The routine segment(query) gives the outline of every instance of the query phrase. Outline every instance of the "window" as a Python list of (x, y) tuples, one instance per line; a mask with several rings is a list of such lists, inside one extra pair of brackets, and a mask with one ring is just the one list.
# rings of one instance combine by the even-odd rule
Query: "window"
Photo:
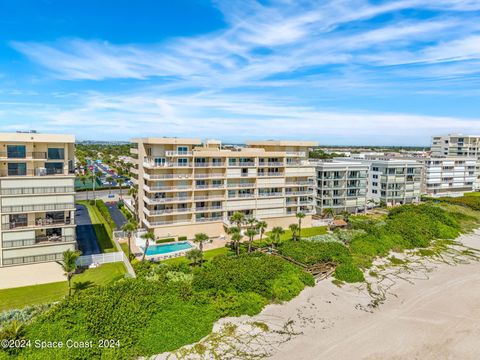
[(185, 166), (185, 167), (188, 166), (188, 159), (186, 158), (179, 158), (177, 161), (177, 165), (182, 167)]
[(188, 152), (188, 147), (186, 146), (178, 146), (177, 148), (177, 152), (180, 154), (187, 154)]
[(373, 179), (378, 179), (378, 175), (374, 174), (373, 177)]
[(26, 158), (26, 147), (23, 145), (7, 145), (7, 157), (10, 158)]
[(372, 190), (373, 195), (374, 194), (377, 194), (378, 191), (376, 190)]
[(26, 175), (26, 163), (9, 163), (8, 166), (8, 174), (9, 176), (13, 176)]
[(51, 163), (45, 163), (45, 166), (47, 174), (51, 175), (52, 174), (63, 174), (63, 163), (59, 162), (53, 162)]
[(64, 149), (62, 148), (48, 148), (48, 159), (58, 160), (60, 159), (64, 159)]
[(231, 166), (235, 166), (237, 162), (235, 158), (229, 158), (229, 165)]
[(372, 171), (379, 171), (379, 168), (378, 167), (374, 167), (373, 166)]
[(376, 182), (372, 182), (372, 186), (378, 186), (378, 183)]
[(155, 158), (154, 161), (155, 166), (164, 166), (166, 161), (165, 162), (165, 158)]

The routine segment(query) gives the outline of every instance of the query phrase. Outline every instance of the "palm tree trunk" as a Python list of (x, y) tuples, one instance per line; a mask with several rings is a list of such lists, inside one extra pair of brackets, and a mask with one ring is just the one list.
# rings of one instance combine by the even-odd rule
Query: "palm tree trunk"
[(251, 253), (251, 247), (253, 239), (254, 238), (251, 238), (248, 245), (248, 253)]
[(68, 296), (71, 296), (71, 277), (70, 273), (67, 277), (69, 290)]
[(123, 199), (122, 194), (122, 185), (120, 185), (120, 190), (119, 188), (120, 192), (120, 200), (122, 200)]
[(145, 245), (144, 254), (143, 252), (142, 261), (146, 260), (145, 259), (146, 253), (149, 245), (149, 241), (147, 238)]
[(130, 263), (131, 253), (131, 246), (130, 248), (131, 242), (131, 235), (129, 232), (128, 239), (128, 260)]

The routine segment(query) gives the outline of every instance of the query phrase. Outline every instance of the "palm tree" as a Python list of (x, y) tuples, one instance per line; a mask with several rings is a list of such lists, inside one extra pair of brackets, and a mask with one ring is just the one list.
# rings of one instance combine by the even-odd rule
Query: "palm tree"
[(127, 233), (128, 243), (128, 258), (130, 262), (131, 254), (131, 238), (134, 231), (136, 231), (137, 227), (138, 226), (134, 223), (130, 221), (131, 222), (125, 223), (122, 227), (122, 231), (126, 232)]
[(257, 219), (253, 217), (250, 217), (246, 219), (246, 223), (250, 229), (254, 229), (256, 224), (258, 220)]
[[(7, 340), (19, 340), (24, 338), (25, 332), (25, 325), (21, 322), (15, 319), (0, 329), (0, 338)], [(14, 347), (9, 348), (7, 346), (4, 350), (8, 353), (13, 354), (16, 352)]]
[(61, 264), (63, 270), (64, 270), (65, 274), (64, 274), (67, 278), (69, 290), (68, 296), (69, 295), (70, 297), (71, 293), (71, 280), (73, 277), (77, 268), (77, 264), (76, 262), (79, 256), (80, 256), (80, 252), (68, 250), (63, 253), (63, 258)]
[(232, 242), (233, 240), (234, 247), (236, 251), (236, 255), (239, 255), (240, 253), (240, 241), (242, 240), (243, 236), (240, 232), (234, 232), (231, 237)]
[(96, 177), (95, 173), (92, 172), (90, 175), (90, 178), (92, 182), (92, 189), (94, 200), (96, 203), (95, 189)]
[(108, 181), (109, 187), (109, 194), (111, 194), (111, 193), (113, 178), (112, 176), (107, 176), (106, 179), (107, 183)]
[(203, 253), (201, 250), (197, 249), (192, 249), (185, 254), (186, 259), (192, 261), (194, 266), (196, 266), (197, 262), (201, 261), (200, 262), (200, 265), (203, 258)]
[(123, 178), (118, 178), (117, 181), (118, 187), (119, 185), (120, 196), (120, 200), (122, 200), (122, 186), (125, 182), (125, 179)]
[(260, 235), (260, 241), (262, 240), (263, 236), (268, 225), (267, 224), (265, 221), (258, 221), (256, 225), (256, 227)]
[(231, 217), (230, 219), (231, 223), (235, 224), (238, 228), (241, 228), (242, 225), (245, 221), (245, 216), (243, 213), (239, 212), (235, 212)]
[(150, 231), (141, 235), (141, 239), (142, 237), (145, 241), (145, 245), (142, 259), (143, 262), (145, 259), (146, 253), (151, 241), (155, 240), (155, 234)]
[(292, 224), (288, 226), (290, 227), (289, 228), (292, 233), (292, 238), (294, 241), (298, 240), (297, 234), (298, 236), (299, 226), (296, 224)]
[(135, 185), (131, 187), (130, 186), (128, 193), (128, 195), (132, 197), (135, 214), (135, 219), (137, 223), (139, 222), (138, 209), (138, 187), (139, 186)]
[(323, 216), (328, 218), (329, 217), (333, 217), (334, 215), (334, 210), (331, 208), (327, 208), (323, 210)]
[(246, 235), (249, 239), (248, 249), (248, 253), (252, 252), (251, 251), (251, 248), (253, 241), (254, 238), (257, 233), (257, 230), (254, 228), (250, 228), (246, 230)]
[(88, 177), (86, 175), (82, 175), (81, 177), (80, 175), (80, 180), (83, 184), (85, 189), (86, 189), (87, 195), (87, 201), (89, 200), (89, 196), (88, 189), (86, 186), (86, 181), (87, 183)]
[(207, 234), (203, 233), (197, 233), (196, 235), (195, 233), (194, 242), (200, 243), (199, 244), (199, 248), (203, 253), (203, 242), (209, 240), (209, 236)]
[(298, 239), (300, 240), (301, 238), (301, 234), (302, 220), (305, 216), (305, 213), (301, 212), (297, 212), (299, 213), (296, 213), (296, 217), (298, 220)]
[(285, 232), (282, 227), (274, 227), (271, 232), (271, 236), (273, 241), (273, 245), (275, 246), (279, 243), (280, 239), (280, 236), (285, 233)]

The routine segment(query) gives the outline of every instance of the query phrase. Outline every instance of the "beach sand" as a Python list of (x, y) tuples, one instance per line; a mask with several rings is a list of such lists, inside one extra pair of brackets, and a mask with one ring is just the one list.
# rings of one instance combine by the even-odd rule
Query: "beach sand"
[[(382, 282), (387, 294), (379, 306), (372, 306), (372, 298), (365, 286), (349, 285), (338, 287), (329, 280), (319, 282), (315, 287), (307, 288), (296, 298), (287, 303), (270, 305), (255, 317), (224, 318), (215, 325), (214, 343), (209, 336), (200, 342), (208, 349), (212, 349), (221, 359), (253, 359), (268, 358), (277, 360), (344, 359), (480, 359), (480, 261), (465, 261), (455, 256), (456, 265), (422, 259), (419, 264), (403, 269), (398, 267), (394, 276), (388, 276), (389, 283)], [(480, 248), (480, 231), (464, 236), (457, 239), (469, 247)], [(201, 357), (192, 352), (186, 359), (203, 359), (213, 357), (208, 350)], [(219, 334), (224, 334), (227, 326), (234, 326), (236, 330), (219, 342)], [(164, 353), (156, 359), (166, 358)], [(169, 354), (172, 359), (177, 357)]]

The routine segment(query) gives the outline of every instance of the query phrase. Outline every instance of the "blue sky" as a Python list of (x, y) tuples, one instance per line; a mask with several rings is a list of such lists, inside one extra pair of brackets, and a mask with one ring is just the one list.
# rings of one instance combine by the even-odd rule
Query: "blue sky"
[(169, 1), (121, 0), (111, 1), (1, 0), (0, 5), (0, 131), (35, 129), (42, 132), (73, 133), (78, 139), (123, 140), (138, 136), (183, 136), (220, 139), (233, 142), (259, 138), (312, 139), (324, 144), (428, 145), (431, 135), (451, 132), (480, 133), (480, 0), (413, 0), (231, 1), (181, 0)]

